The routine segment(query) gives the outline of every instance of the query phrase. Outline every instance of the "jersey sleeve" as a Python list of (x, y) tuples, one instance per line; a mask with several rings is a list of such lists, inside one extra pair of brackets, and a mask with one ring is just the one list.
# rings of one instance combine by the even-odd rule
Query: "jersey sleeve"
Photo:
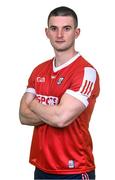
[(71, 95), (79, 100), (87, 107), (89, 103), (88, 101), (90, 97), (92, 94), (93, 90), (95, 86), (96, 80), (96, 75), (97, 77), (96, 70), (94, 68), (90, 67), (84, 67), (83, 69), (75, 74), (74, 74), (73, 78), (72, 83), (69, 89), (66, 90), (66, 93), (70, 95)]
[(30, 76), (28, 80), (28, 84), (25, 92), (28, 92), (33, 94), (36, 95), (35, 86), (35, 77), (36, 71), (34, 69)]

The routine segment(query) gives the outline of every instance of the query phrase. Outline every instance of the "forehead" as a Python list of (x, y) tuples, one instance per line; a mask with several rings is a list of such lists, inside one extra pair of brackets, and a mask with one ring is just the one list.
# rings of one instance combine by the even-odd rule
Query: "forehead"
[(69, 25), (70, 26), (74, 26), (74, 21), (73, 17), (69, 16), (51, 16), (49, 20), (49, 26), (53, 26), (51, 25), (56, 26), (65, 26)]

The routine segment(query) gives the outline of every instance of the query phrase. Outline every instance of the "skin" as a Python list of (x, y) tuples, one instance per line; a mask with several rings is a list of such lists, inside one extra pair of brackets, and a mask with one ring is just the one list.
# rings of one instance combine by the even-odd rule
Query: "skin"
[[(19, 114), (20, 120), (22, 124), (35, 126), (44, 125), (44, 123), (54, 127), (63, 128), (67, 126), (73, 122), (75, 118), (76, 118), (84, 111), (86, 107), (85, 106), (82, 102), (68, 94), (65, 93), (62, 97), (60, 102), (58, 105), (50, 106), (41, 104), (35, 99), (35, 95), (34, 95), (30, 93), (25, 93), (22, 98), (21, 100)], [(76, 53), (74, 46), (75, 46), (75, 39), (79, 36), (80, 32), (79, 28), (75, 27), (73, 18), (69, 16), (52, 16), (51, 18), (50, 16), (48, 28), (45, 29), (46, 35), (50, 42), (54, 50), (55, 54), (55, 66), (57, 67), (65, 63), (75, 55)]]
[(75, 39), (79, 36), (80, 32), (80, 30), (79, 28), (75, 28), (74, 21), (72, 17), (68, 16), (58, 16), (54, 17), (54, 16), (50, 18), (49, 22), (49, 26), (45, 30), (47, 36), (50, 41), (51, 45), (53, 46), (56, 58), (56, 66), (62, 65), (64, 63), (68, 60), (72, 58), (75, 54), (76, 52), (74, 47), (75, 43)]
[(36, 96), (30, 93), (25, 93), (22, 97), (20, 104), (19, 115), (20, 120), (22, 124), (27, 125), (38, 126), (44, 124), (43, 120), (42, 122), (41, 120), (34, 112), (33, 113), (29, 106), (34, 99), (35, 97)]

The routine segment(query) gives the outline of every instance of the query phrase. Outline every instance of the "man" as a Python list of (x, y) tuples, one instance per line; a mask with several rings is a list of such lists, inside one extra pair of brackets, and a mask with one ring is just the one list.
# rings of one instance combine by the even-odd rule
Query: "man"
[(36, 167), (35, 172), (34, 179), (95, 179), (95, 166), (92, 151), (92, 141), (88, 130), (90, 118), (93, 111), (97, 96), (99, 95), (99, 77), (96, 69), (81, 56), (78, 51), (75, 50), (75, 40), (80, 35), (80, 30), (78, 27), (78, 21), (76, 13), (71, 9), (67, 7), (58, 7), (50, 12), (48, 19), (48, 28), (45, 29), (46, 35), (49, 39), (55, 53), (55, 57), (37, 66), (33, 71), (29, 79), (27, 88), (21, 100), (20, 107), (20, 120), (22, 124), (35, 126), (33, 134), (30, 156), (30, 163)]

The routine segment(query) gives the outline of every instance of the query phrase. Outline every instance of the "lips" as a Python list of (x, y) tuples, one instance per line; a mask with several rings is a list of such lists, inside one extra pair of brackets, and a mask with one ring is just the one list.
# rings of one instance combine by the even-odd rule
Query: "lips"
[(54, 41), (57, 43), (62, 43), (66, 41), (64, 41)]

